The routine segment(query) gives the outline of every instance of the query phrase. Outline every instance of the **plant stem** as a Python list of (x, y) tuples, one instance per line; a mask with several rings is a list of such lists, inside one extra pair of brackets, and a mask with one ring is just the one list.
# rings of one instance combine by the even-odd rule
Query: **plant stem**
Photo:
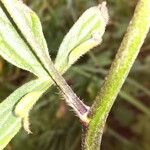
[(147, 34), (149, 30), (150, 24), (150, 1), (148, 0), (140, 0), (137, 5), (135, 11), (134, 15), (128, 27), (126, 35), (125, 35), (117, 54), (115, 59), (105, 80), (100, 91), (100, 92), (96, 98), (91, 110), (90, 116), (91, 120), (86, 134), (84, 146), (85, 150), (99, 150), (100, 148), (101, 140), (104, 129), (105, 124), (107, 117), (114, 102), (125, 80), (136, 58), (142, 45)]

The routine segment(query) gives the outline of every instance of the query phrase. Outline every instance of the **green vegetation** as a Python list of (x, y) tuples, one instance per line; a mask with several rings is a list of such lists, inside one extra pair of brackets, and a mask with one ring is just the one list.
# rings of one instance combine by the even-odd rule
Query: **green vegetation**
[[(135, 149), (140, 150), (149, 150), (150, 129), (149, 128), (150, 118), (149, 99), (150, 95), (149, 86), (150, 62), (149, 47), (149, 34), (148, 37), (140, 52), (138, 57), (134, 64), (130, 73), (114, 105), (108, 118), (107, 125), (105, 129), (102, 145), (102, 149), (113, 150)], [(54, 87), (47, 91), (34, 107), (30, 115), (31, 130), (34, 134), (28, 135), (24, 131), (20, 131), (16, 137), (10, 142), (6, 149), (26, 149), (63, 150), (71, 149), (72, 150), (81, 149), (81, 126), (79, 121), (72, 112), (68, 111), (69, 109), (59, 95), (57, 89)], [(110, 19), (104, 38), (102, 45), (91, 51), (83, 57), (73, 66), (69, 70), (65, 75), (65, 78), (80, 98), (85, 100), (83, 101), (90, 106), (93, 104), (93, 101), (97, 94), (108, 71), (113, 60), (122, 38), (126, 30), (128, 24), (131, 19), (136, 3), (135, 1), (126, 2), (126, 0), (118, 1), (108, 0), (108, 4)], [(73, 1), (65, 0), (60, 1), (58, 0), (34, 0), (30, 1), (24, 1), (35, 11), (36, 11), (41, 20), (45, 36), (50, 52), (52, 59), (54, 60), (61, 42), (64, 36), (80, 15), (89, 7), (98, 4), (97, 2), (84, 0)], [(22, 97), (21, 90), (28, 94), (32, 91), (43, 90), (45, 91), (49, 86), (49, 82), (40, 80), (30, 81), (34, 78), (32, 74), (17, 68), (6, 62), (0, 57), (0, 99), (2, 100), (24, 83), (29, 82), (16, 92), (20, 94), (16, 100)], [(35, 74), (45, 73), (41, 68), (41, 72), (37, 69)], [(21, 127), (20, 120), (18, 118), (18, 126), (17, 130)], [(70, 65), (65, 69), (60, 69), (61, 73), (67, 70)], [(8, 105), (7, 100), (3, 107)], [(13, 95), (9, 98), (13, 100)], [(1, 116), (4, 115), (2, 112)], [(7, 113), (8, 110), (4, 112)]]

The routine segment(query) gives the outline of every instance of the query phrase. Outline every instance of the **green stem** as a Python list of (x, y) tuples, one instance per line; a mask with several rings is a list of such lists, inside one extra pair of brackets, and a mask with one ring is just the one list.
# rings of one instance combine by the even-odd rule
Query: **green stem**
[(124, 82), (136, 58), (142, 45), (147, 34), (149, 30), (150, 24), (150, 1), (148, 0), (140, 0), (137, 5), (134, 15), (127, 30), (127, 32), (122, 42), (115, 59), (105, 80), (99, 94), (98, 95), (92, 107), (90, 116), (91, 118), (85, 139), (84, 148), (87, 150), (99, 150), (102, 136), (106, 120), (112, 106)]

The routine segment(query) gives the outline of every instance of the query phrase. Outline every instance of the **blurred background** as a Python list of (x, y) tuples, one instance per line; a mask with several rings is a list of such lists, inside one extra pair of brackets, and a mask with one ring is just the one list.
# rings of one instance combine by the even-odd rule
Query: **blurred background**
[[(142, 48), (118, 97), (110, 113), (105, 130), (102, 143), (102, 150), (150, 150), (150, 33)], [(29, 135), (22, 129), (6, 148), (6, 150), (76, 150), (80, 150), (81, 146), (82, 128), (78, 119), (71, 110), (60, 97), (58, 91), (55, 87), (51, 87), (43, 97), (38, 102), (33, 109), (30, 116), (31, 128), (33, 134)], [(110, 20), (105, 33), (102, 44), (98, 47), (92, 50), (78, 61), (77, 63), (70, 68), (64, 76), (67, 81), (80, 98), (83, 99), (86, 104), (91, 105), (102, 83), (113, 60), (134, 11), (137, 0), (107, 0), (107, 4), (109, 9)], [(97, 0), (25, 0), (24, 2), (32, 8), (37, 13), (41, 20), (45, 37), (46, 38), (52, 59), (54, 60), (58, 49), (62, 39), (80, 15), (88, 8), (102, 2)], [(0, 99), (2, 100), (17, 88), (35, 77), (31, 74), (27, 72), (15, 67), (8, 63), (0, 57)]]

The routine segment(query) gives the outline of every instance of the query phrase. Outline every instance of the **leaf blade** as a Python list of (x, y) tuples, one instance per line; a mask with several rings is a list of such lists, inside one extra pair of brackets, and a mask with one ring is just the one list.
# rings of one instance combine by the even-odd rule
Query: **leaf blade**
[[(39, 60), (42, 65), (47, 72), (49, 72), (50, 68), (50, 66), (52, 63), (49, 55), (47, 46), (42, 32), (41, 24), (37, 15), (28, 7), (21, 1), (17, 0), (1, 0), (2, 3), (6, 10), (7, 10), (8, 14), (13, 20), (15, 24), (20, 31), (21, 33), (28, 43), (31, 49), (31, 50), (36, 56)], [(33, 19), (34, 21), (34, 22), (32, 21)], [(41, 40), (43, 42), (40, 42)], [(33, 25), (35, 24), (36, 26)], [(36, 30), (38, 29), (39, 31)], [(39, 40), (40, 38), (40, 41)]]
[(60, 46), (55, 62), (55, 66), (61, 70), (59, 71), (63, 71), (67, 69), (80, 57), (91, 49), (97, 46), (101, 43), (103, 34), (104, 34), (106, 25), (107, 25), (108, 21), (108, 13), (106, 5), (107, 4), (103, 2), (102, 5), (92, 7), (85, 11), (73, 26), (64, 38)]
[(25, 70), (27, 70), (31, 72), (40, 77), (47, 76), (47, 74), (40, 63), (34, 55), (30, 50), (26, 43), (22, 40), (20, 36), (17, 32), (13, 25), (8, 18), (1, 7), (0, 8), (0, 55), (5, 59), (14, 65)]
[[(19, 88), (8, 97), (1, 103), (0, 104), (0, 149), (3, 149), (8, 143), (15, 135), (19, 130), (21, 127), (21, 122), (22, 118), (15, 115), (14, 114), (14, 110), (15, 106), (22, 97), (28, 93), (32, 91), (41, 90), (45, 91), (46, 90), (47, 90), (50, 84), (49, 81), (46, 81), (39, 79), (31, 81), (28, 83)], [(43, 94), (42, 92), (41, 95)]]

